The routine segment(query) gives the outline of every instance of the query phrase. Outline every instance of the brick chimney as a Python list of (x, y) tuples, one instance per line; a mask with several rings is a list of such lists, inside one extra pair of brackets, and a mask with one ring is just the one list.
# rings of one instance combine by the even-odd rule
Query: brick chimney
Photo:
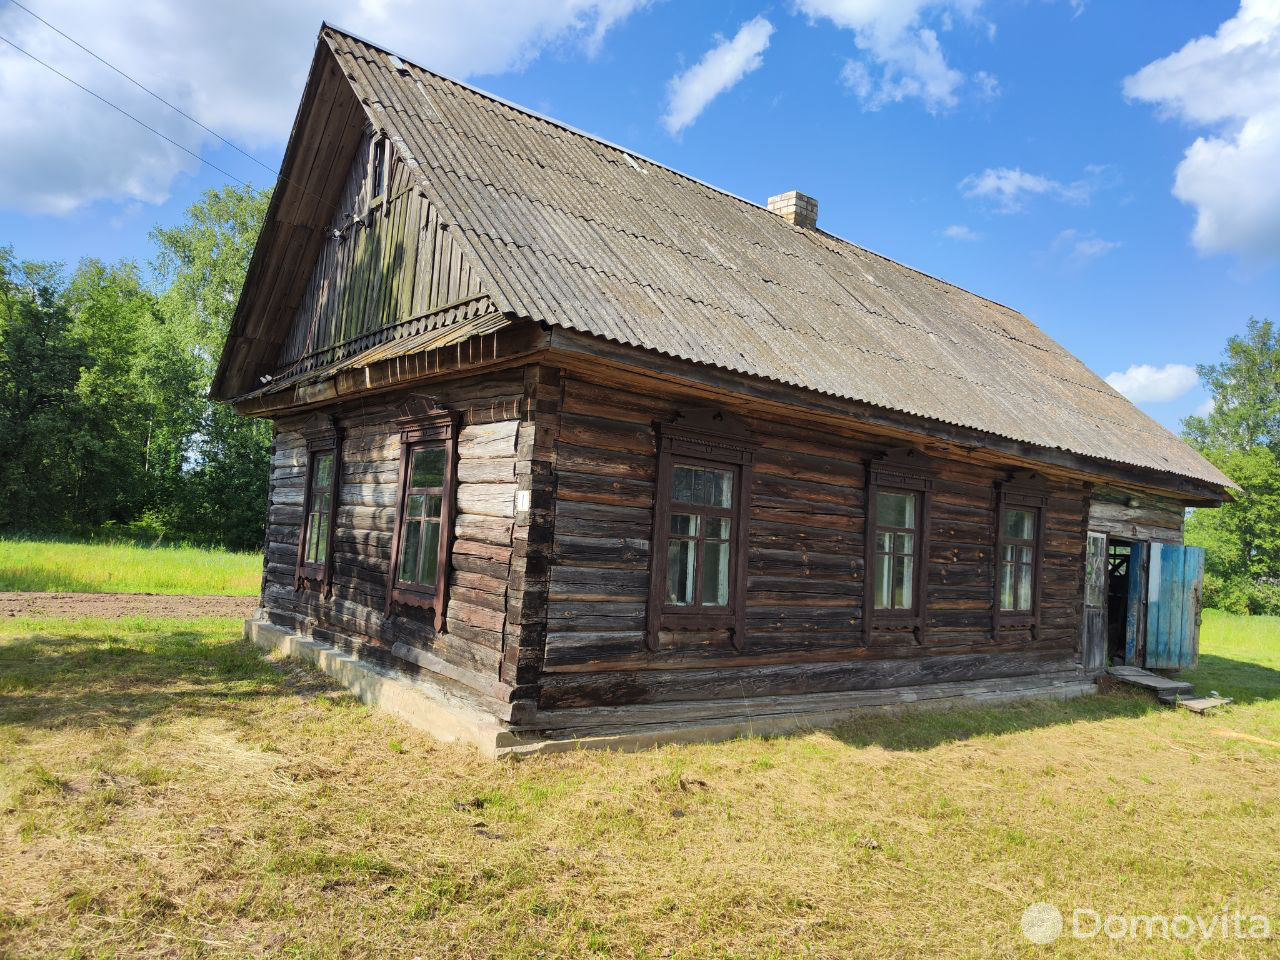
[(808, 229), (816, 229), (818, 209), (817, 200), (795, 190), (771, 197), (768, 201), (768, 209), (796, 226)]

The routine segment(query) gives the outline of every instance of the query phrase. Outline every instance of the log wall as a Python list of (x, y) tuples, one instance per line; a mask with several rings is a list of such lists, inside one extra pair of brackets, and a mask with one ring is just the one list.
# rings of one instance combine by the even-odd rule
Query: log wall
[(1100, 487), (1092, 493), (1089, 508), (1089, 529), (1116, 537), (1135, 540), (1151, 540), (1179, 544), (1183, 543), (1183, 528), (1186, 509), (1182, 503), (1151, 494), (1137, 494), (1109, 487)]
[(937, 470), (927, 536), (927, 622), (921, 643), (904, 634), (862, 630), (865, 463), (885, 449), (871, 439), (836, 438), (805, 427), (752, 417), (750, 409), (740, 409), (760, 444), (753, 470), (745, 648), (736, 651), (722, 632), (662, 634), (657, 652), (646, 651), (644, 633), (656, 460), (654, 419), (667, 419), (688, 402), (675, 396), (643, 395), (580, 379), (565, 379), (556, 453), (557, 494), (540, 705), (547, 709), (596, 705), (824, 691), (1049, 669), (1075, 662), (1079, 636), (1087, 491), (1078, 481), (1051, 481), (1043, 560), (1041, 623), (1037, 636), (1026, 628), (993, 634), (995, 482), (1009, 474), (994, 467), (935, 456)]
[(424, 667), (485, 696), (509, 700), (498, 675), (505, 644), (507, 590), (511, 567), (515, 518), (517, 442), (525, 406), (523, 373), (515, 371), (480, 380), (432, 386), (432, 396), (463, 413), (458, 442), (458, 479), (447, 632), (436, 635), (428, 614), (404, 607), (391, 617), (384, 616), (389, 555), (395, 520), (400, 449), (399, 432), (393, 422), (396, 397), (333, 413), (343, 433), (341, 475), (334, 539), (332, 596), (313, 588), (293, 589), (293, 571), (301, 522), (306, 453), (299, 420), (278, 420), (269, 497), (267, 561), (262, 605), (272, 621), (412, 672)]

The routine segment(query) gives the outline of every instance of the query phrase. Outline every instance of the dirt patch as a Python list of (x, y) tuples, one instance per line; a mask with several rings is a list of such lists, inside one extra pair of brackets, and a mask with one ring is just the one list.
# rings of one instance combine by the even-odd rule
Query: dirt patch
[(259, 603), (258, 597), (138, 594), (9, 592), (0, 592), (0, 617), (40, 616), (110, 618), (141, 616), (164, 618), (184, 618), (217, 617), (244, 618), (250, 616)]

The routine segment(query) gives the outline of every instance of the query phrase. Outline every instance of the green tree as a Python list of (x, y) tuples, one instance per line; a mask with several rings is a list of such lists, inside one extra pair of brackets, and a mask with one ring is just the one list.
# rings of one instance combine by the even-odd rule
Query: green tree
[(1229, 338), (1220, 363), (1199, 365), (1197, 371), (1204, 385), (1212, 393), (1213, 405), (1209, 415), (1188, 417), (1184, 422), (1184, 436), (1203, 452), (1251, 450), (1260, 445), (1267, 446), (1280, 456), (1280, 337), (1270, 321), (1250, 318), (1245, 335)]
[(75, 388), (85, 356), (72, 331), (72, 318), (64, 303), (64, 288), (58, 265), (16, 261), (11, 248), (0, 248), (0, 526), (30, 530), (50, 529), (58, 526), (75, 496), (75, 464), (68, 444), (67, 425), (74, 422), (77, 404)]
[(159, 250), (153, 268), (166, 285), (157, 302), (162, 321), (148, 355), (146, 374), (168, 416), (169, 430), (156, 447), (170, 479), (163, 508), (170, 526), (183, 537), (241, 548), (260, 546), (264, 525), (271, 431), (268, 423), (238, 416), (229, 407), (207, 400), (210, 387), (269, 200), (269, 191), (228, 188), (209, 191), (187, 211), (186, 221), (177, 227), (154, 229), (152, 236)]
[(1206, 548), (1206, 602), (1242, 611), (1280, 612), (1280, 591), (1273, 582), (1280, 577), (1280, 338), (1270, 322), (1250, 319), (1245, 336), (1229, 338), (1221, 362), (1198, 366), (1199, 375), (1212, 396), (1212, 410), (1205, 416), (1191, 416), (1184, 421), (1184, 437), (1241, 488), (1233, 500), (1215, 509), (1196, 509), (1186, 522), (1186, 543)]

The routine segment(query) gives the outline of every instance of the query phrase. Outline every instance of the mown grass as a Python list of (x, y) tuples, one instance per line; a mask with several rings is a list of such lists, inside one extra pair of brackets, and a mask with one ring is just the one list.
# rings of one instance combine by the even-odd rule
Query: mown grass
[(359, 704), (301, 666), (267, 663), (243, 642), (233, 622), (50, 621), (0, 624), (0, 957), (744, 957), (1264, 956), (1275, 945), (1218, 938), (1194, 943), (1062, 939), (1049, 948), (1034, 947), (1018, 932), (1021, 913), (1033, 900), (1116, 913), (1214, 915), (1225, 906), (1280, 919), (1280, 621), (1208, 617), (1197, 679), (1240, 702), (1206, 718), (1122, 692), (1072, 701), (859, 719), (836, 731), (624, 754), (579, 753), (494, 764), (467, 748), (443, 745)]
[(194, 547), (146, 546), (125, 543), (109, 544), (0, 538), (0, 591), (187, 594), (214, 595), (254, 595), (259, 591), (262, 568), (262, 555)]

